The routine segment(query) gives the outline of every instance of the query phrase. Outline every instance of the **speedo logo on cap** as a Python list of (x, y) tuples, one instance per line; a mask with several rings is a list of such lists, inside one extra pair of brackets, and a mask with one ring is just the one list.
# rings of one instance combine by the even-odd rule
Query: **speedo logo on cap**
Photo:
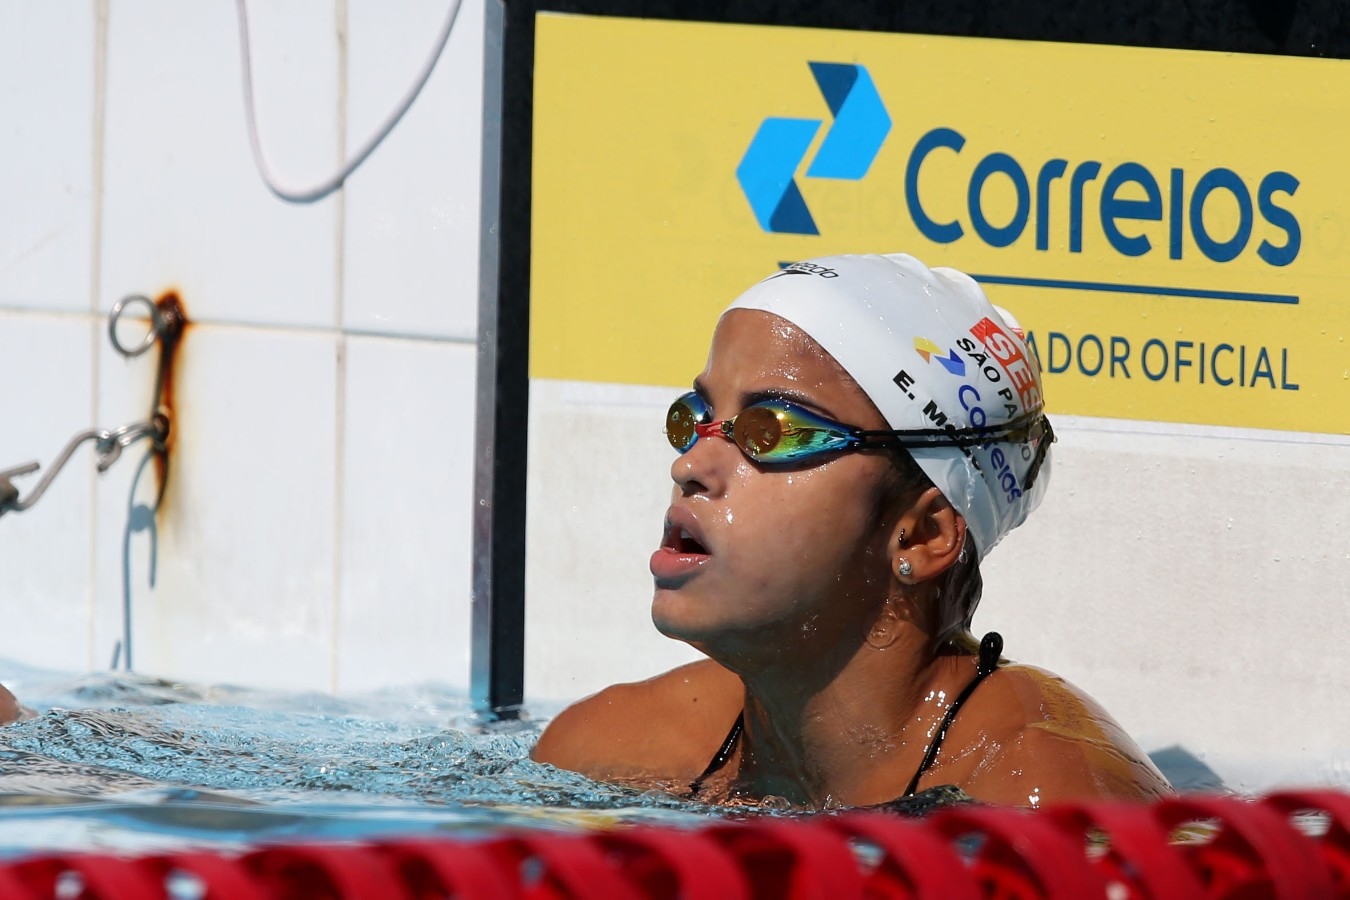
[(815, 275), (825, 278), (834, 278), (839, 277), (839, 273), (828, 267), (809, 261), (802, 261), (789, 264), (780, 264), (782, 270), (768, 278), (772, 279), (785, 275)]
[(1024, 410), (1030, 411), (1040, 406), (1042, 402), (1041, 392), (1031, 363), (1013, 338), (1001, 327), (986, 316), (971, 328), (969, 332), (982, 342), (1009, 377), (1022, 402)]

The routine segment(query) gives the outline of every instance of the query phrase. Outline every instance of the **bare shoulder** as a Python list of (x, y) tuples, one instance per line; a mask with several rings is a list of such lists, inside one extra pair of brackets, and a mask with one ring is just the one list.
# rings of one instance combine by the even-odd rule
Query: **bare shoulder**
[(24, 710), (15, 697), (6, 687), (0, 684), (0, 725), (11, 723), (18, 720), (23, 716)]
[(699, 775), (726, 736), (743, 705), (743, 688), (739, 677), (710, 660), (697, 661), (644, 681), (611, 686), (568, 707), (548, 725), (531, 754), (533, 759), (600, 779), (691, 780)]
[(1001, 667), (973, 696), (965, 735), (952, 734), (966, 747), (963, 786), (975, 798), (994, 803), (1027, 806), (1066, 800), (1118, 799), (1151, 799), (1171, 792), (1171, 787), (1152, 762), (1105, 709), (1083, 691), (1058, 676), (1033, 666), (1013, 664)]

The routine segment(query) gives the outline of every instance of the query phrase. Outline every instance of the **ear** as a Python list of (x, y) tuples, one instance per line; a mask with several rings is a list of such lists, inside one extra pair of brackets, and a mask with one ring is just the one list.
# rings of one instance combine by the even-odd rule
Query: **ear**
[(895, 523), (890, 544), (892, 576), (902, 584), (915, 585), (936, 578), (957, 562), (966, 537), (966, 522), (937, 487), (933, 487), (923, 492)]

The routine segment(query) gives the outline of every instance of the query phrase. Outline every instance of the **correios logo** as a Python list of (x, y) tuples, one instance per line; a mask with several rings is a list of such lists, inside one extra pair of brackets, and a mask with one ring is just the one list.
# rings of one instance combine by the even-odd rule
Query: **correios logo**
[[(868, 71), (860, 65), (819, 62), (810, 62), (810, 69), (834, 119), (807, 171), (805, 177), (851, 180), (862, 180), (880, 150), (892, 123)], [(794, 179), (821, 124), (822, 120), (772, 117), (764, 119), (740, 162), (735, 174), (761, 227), (768, 232), (815, 235), (820, 233)]]
[[(1184, 158), (1153, 167), (1127, 158), (1110, 162), (1059, 155), (1051, 146), (1031, 157), (1018, 158), (962, 124), (913, 122), (916, 138), (905, 159), (903, 174), (904, 209), (917, 233), (939, 245), (974, 240), (994, 249), (1020, 245), (1041, 252), (1113, 252), (1121, 257), (1201, 258), (1218, 264), (1253, 257), (1272, 267), (1289, 266), (1299, 255), (1304, 234), (1291, 203), (1301, 181), (1288, 171), (1241, 171), (1221, 165), (1202, 169)], [(737, 178), (762, 229), (775, 233), (814, 235), (821, 233), (795, 181), (823, 120), (770, 117), (763, 121), (736, 169)], [(891, 129), (892, 121), (866, 67), (856, 64), (808, 63), (834, 119), (804, 177), (860, 180), (868, 173)], [(989, 275), (978, 278), (986, 282), (1296, 304), (1297, 296), (1159, 286), (1103, 284)], [(1112, 150), (1118, 158), (1131, 152), (1123, 141)], [(953, 176), (960, 188), (951, 190)]]
[[(1158, 174), (1136, 161), (1122, 161), (1104, 173), (1102, 163), (1092, 160), (1047, 159), (1030, 168), (1007, 152), (991, 149), (976, 162), (967, 187), (964, 215), (946, 198), (926, 196), (921, 183), (922, 171), (934, 154), (959, 156), (967, 151), (967, 138), (954, 128), (936, 127), (924, 134), (911, 150), (905, 170), (905, 195), (910, 217), (920, 232), (935, 243), (951, 244), (965, 237), (968, 224), (981, 242), (993, 247), (1008, 247), (1032, 230), (1037, 251), (1049, 251), (1051, 226), (1067, 227), (1070, 253), (1083, 253), (1085, 223), (1095, 218), (1109, 246), (1122, 256), (1137, 257), (1160, 251), (1177, 261), (1183, 258), (1183, 237), (1187, 235), (1205, 257), (1220, 264), (1236, 259), (1251, 245), (1256, 214), (1283, 236), (1279, 243), (1264, 237), (1254, 250), (1270, 266), (1287, 266), (1297, 257), (1301, 244), (1301, 227), (1287, 204), (1300, 185), (1292, 174), (1276, 170), (1251, 179), (1223, 166), (1197, 174), (1177, 166)], [(1004, 180), (1012, 186), (1016, 198), (1013, 214), (1007, 222), (992, 222), (984, 209), (985, 187), (994, 180)], [(1209, 202), (1223, 202), (1224, 195), (1238, 209), (1238, 223), (1231, 234), (1213, 234), (1203, 215)], [(1086, 186), (1103, 175), (1096, 211), (1087, 206)], [(1166, 241), (1155, 243), (1147, 234), (1149, 222), (1166, 223)]]

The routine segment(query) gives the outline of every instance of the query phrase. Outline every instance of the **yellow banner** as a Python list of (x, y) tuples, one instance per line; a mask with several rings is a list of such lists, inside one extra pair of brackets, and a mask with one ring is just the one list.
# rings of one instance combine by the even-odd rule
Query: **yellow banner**
[(717, 314), (742, 290), (786, 262), (843, 252), (909, 252), (929, 265), (952, 265), (977, 277), (993, 301), (1017, 314), (1043, 363), (1049, 410), (1069, 414), (1350, 434), (1350, 304), (1346, 303), (1350, 181), (1343, 158), (1350, 141), (1350, 63), (1335, 61), (1129, 48), (540, 14), (537, 21), (534, 101), (531, 377), (676, 386), (688, 384), (701, 369)]

